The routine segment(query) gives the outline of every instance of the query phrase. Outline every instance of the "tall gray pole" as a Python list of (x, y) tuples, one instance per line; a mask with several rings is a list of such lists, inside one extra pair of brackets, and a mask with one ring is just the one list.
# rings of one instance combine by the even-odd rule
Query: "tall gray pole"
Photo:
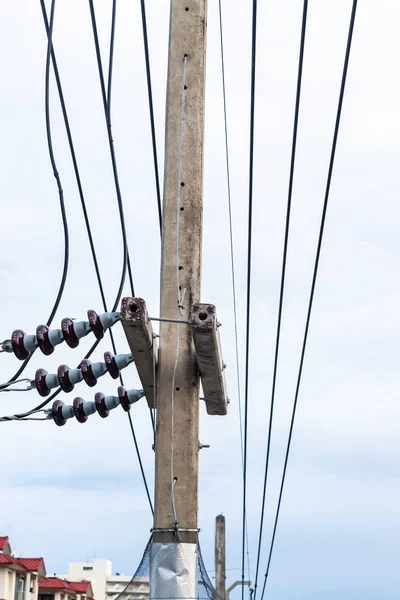
[[(171, 0), (171, 7), (166, 116), (165, 163), (163, 213), (160, 317), (188, 321), (191, 305), (200, 301), (202, 226), (203, 159), (206, 25), (207, 0)], [(198, 515), (198, 463), (199, 377), (189, 325), (161, 322), (159, 344), (157, 419), (156, 431), (154, 541), (159, 542), (197, 542)]]
[(225, 517), (219, 514), (216, 518), (215, 545), (215, 561), (216, 583), (216, 591), (220, 598), (225, 599), (226, 571), (226, 558), (225, 543), (226, 539), (225, 534)]

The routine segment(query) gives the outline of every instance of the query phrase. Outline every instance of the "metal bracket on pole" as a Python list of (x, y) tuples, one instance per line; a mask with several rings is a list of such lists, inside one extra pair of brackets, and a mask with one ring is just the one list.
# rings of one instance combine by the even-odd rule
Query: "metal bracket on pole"
[(145, 301), (141, 298), (126, 297), (122, 299), (121, 308), (121, 321), (131, 352), (135, 358), (135, 362), (139, 377), (143, 387), (149, 408), (156, 408), (157, 380), (158, 358), (158, 349), (157, 344), (149, 318)]
[(250, 587), (251, 583), (251, 581), (245, 581), (239, 580), (241, 581), (236, 581), (226, 590), (225, 595), (225, 600), (230, 600), (230, 593), (235, 587), (240, 586), (244, 586), (246, 585)]
[(222, 359), (221, 345), (219, 331), (219, 324), (216, 317), (216, 309), (214, 305), (210, 304), (194, 304), (191, 310), (189, 322), (192, 333), (196, 356), (202, 384), (207, 413), (211, 415), (226, 415), (228, 403), (225, 376), (224, 374), (225, 364)]

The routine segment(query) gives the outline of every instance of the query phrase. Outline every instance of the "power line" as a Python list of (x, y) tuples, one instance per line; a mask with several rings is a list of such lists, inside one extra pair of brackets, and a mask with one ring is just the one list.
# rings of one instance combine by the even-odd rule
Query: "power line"
[[(50, 56), (52, 49), (52, 39), (54, 18), (55, 6), (55, 0), (52, 0), (50, 12), (50, 24), (47, 28), (47, 34), (48, 40), (46, 56), (45, 81), (45, 116), (47, 141), (49, 154), (54, 176), (56, 180), (59, 196), (59, 201), (62, 219), (64, 235), (64, 262), (61, 280), (54, 305), (46, 322), (46, 326), (50, 326), (58, 309), (65, 287), (68, 272), (69, 260), (69, 239), (68, 222), (65, 207), (64, 194), (57, 166), (55, 159), (52, 141), (50, 120), (49, 103), (49, 86), (50, 64)], [(33, 356), (33, 351), (24, 361), (21, 366), (17, 371), (8, 381), (4, 386), (6, 386), (20, 377)]]
[[(124, 246), (125, 263), (126, 261), (132, 297), (135, 295), (129, 251), (126, 234), (125, 221), (123, 209), (123, 205), (119, 182), (112, 131), (111, 116), (111, 102), (112, 82), (115, 35), (116, 15), (116, 0), (113, 0), (109, 58), (109, 64), (107, 86), (107, 96), (105, 89), (104, 76), (101, 58), (95, 13), (92, 0), (89, 0), (92, 26), (96, 52), (96, 56), (100, 82), (109, 143), (115, 186), (117, 195)], [(152, 514), (154, 515), (154, 511), (143, 467), (140, 453), (136, 437), (131, 415), (127, 413), (128, 419), (137, 454), (143, 480)], [(154, 431), (154, 423), (151, 409), (149, 409), (153, 429)], [(120, 377), (121, 385), (123, 385), (123, 380), (121, 375)], [(120, 291), (122, 292), (123, 285), (121, 281)], [(112, 347), (116, 348), (114, 342)]]
[(249, 161), (249, 197), (248, 220), (248, 240), (247, 263), (247, 286), (246, 329), (245, 370), (245, 396), (244, 419), (243, 468), (243, 504), (242, 527), (242, 600), (244, 600), (244, 584), (245, 576), (244, 572), (245, 556), (246, 522), (247, 460), (247, 441), (248, 419), (248, 399), (249, 377), (249, 361), (251, 297), (251, 270), (252, 248), (252, 227), (253, 205), (253, 182), (254, 160), (254, 139), (255, 95), (256, 55), (257, 10), (257, 0), (253, 0), (252, 19), (252, 40), (251, 63), (251, 95), (250, 118), (250, 138)]
[(64, 198), (64, 194), (54, 155), (51, 132), (49, 103), (50, 65), (55, 6), (55, 0), (52, 0), (50, 15), (46, 61), (45, 88), (45, 108), (46, 130), (48, 144), (48, 148), (54, 176), (56, 180), (59, 194), (60, 207), (62, 215), (64, 234), (64, 263), (62, 277), (60, 286), (55, 303), (46, 325), (49, 326), (53, 319), (58, 308), (65, 286), (68, 271), (69, 257), (69, 241), (68, 226), (65, 208)]
[[(107, 312), (107, 307), (96, 254), (84, 197), (71, 133), (60, 79), (53, 45), (51, 43), (51, 56), (65, 124), (72, 158), (87, 230), (97, 277), (104, 308)], [(115, 1), (113, 5), (112, 28), (110, 47), (110, 58), (108, 82), (108, 103), (111, 101), (113, 50), (115, 35)], [(152, 513), (154, 512), (144, 471), (141, 457), (133, 425), (130, 414), (128, 414), (131, 431), (135, 446), (139, 463), (149, 503)], [(20, 419), (18, 420), (30, 420), (29, 416), (38, 412), (59, 394), (60, 387), (50, 398), (33, 409), (25, 413), (11, 417), (3, 417), (0, 421)], [(49, 26), (44, 0), (40, 0), (42, 9), (43, 16), (47, 32), (51, 31), (51, 19)], [(114, 354), (117, 354), (114, 338), (110, 329), (110, 336)], [(129, 263), (129, 271), (132, 293), (134, 296), (133, 287), (133, 283), (131, 271)], [(85, 358), (88, 358), (97, 346), (96, 342)], [(109, 105), (107, 105), (108, 118), (110, 114)], [(123, 280), (121, 282), (119, 290), (122, 290)], [(123, 385), (123, 380), (121, 375), (120, 377), (121, 385)], [(120, 301), (118, 296), (116, 304)]]
[(161, 234), (162, 226), (162, 215), (161, 198), (157, 152), (155, 126), (154, 113), (152, 89), (150, 63), (148, 39), (147, 28), (147, 23), (145, 7), (145, 0), (141, 0), (141, 6), (142, 26), (144, 47), (146, 70), (148, 97), (152, 141), (152, 143), (154, 168), (158, 213), (160, 232)]
[(261, 550), (265, 510), (266, 496), (271, 440), (274, 406), (280, 339), (286, 269), (287, 254), (289, 233), (295, 161), (301, 91), (303, 64), (307, 17), (308, 0), (304, 0), (301, 33), (299, 56), (296, 97), (291, 155), (286, 218), (280, 289), (279, 304), (276, 337), (274, 362), (269, 421), (264, 478), (262, 502), (256, 568), (256, 572), (254, 592), (254, 600), (256, 600), (257, 592), (257, 587)]
[[(61, 82), (53, 44), (51, 50), (51, 58), (61, 107), (69, 145), (76, 180), (80, 199), (88, 238), (97, 279), (101, 298), (104, 310), (107, 312), (107, 305), (103, 286), (96, 252), (94, 244), (92, 232), (85, 199), (79, 170), (71, 131)], [(47, 33), (49, 30), (49, 26), (45, 4), (44, 0), (40, 0), (41, 8), (45, 26)]]
[[(105, 90), (104, 75), (101, 59), (101, 57), (94, 7), (92, 1), (89, 0), (91, 11), (91, 15), (93, 31), (96, 49), (96, 54), (103, 101), (103, 105), (106, 118), (107, 128), (113, 165), (114, 178), (120, 209), (121, 220), (125, 223), (123, 212), (123, 205), (121, 196), (112, 135), (111, 130), (111, 100), (114, 50), (116, 17), (116, 0), (113, 0), (109, 56), (109, 65), (107, 83), (107, 95)], [(135, 296), (129, 251), (125, 232), (125, 246), (126, 250), (128, 275), (132, 297)], [(149, 406), (150, 419), (153, 431), (155, 430), (154, 416)], [(131, 420), (130, 412), (127, 417)], [(133, 429), (133, 425), (131, 422), (131, 428)]]
[(290, 450), (297, 405), (308, 335), (310, 321), (314, 297), (315, 288), (323, 237), (333, 169), (343, 102), (346, 81), (351, 47), (357, 4), (357, 0), (353, 0), (343, 71), (333, 138), (327, 180), (322, 214), (311, 288), (300, 362), (290, 427), (283, 471), (278, 502), (268, 560), (261, 599), (263, 600), (268, 576), (275, 539), (281, 504)]
[[(124, 273), (125, 275), (128, 264), (128, 247), (124, 213), (119, 181), (115, 152), (114, 143), (112, 135), (111, 119), (108, 107), (100, 49), (99, 44), (96, 20), (94, 8), (93, 4), (93, 0), (89, 0), (92, 27), (94, 39), (97, 63), (102, 95), (103, 105), (106, 121), (107, 129), (107, 133), (111, 158), (114, 182), (117, 198), (123, 240), (124, 252)], [(122, 293), (124, 280), (121, 280), (118, 296), (117, 306)], [(109, 68), (109, 73), (108, 77), (110, 81), (112, 77), (112, 62)], [(132, 286), (132, 294), (134, 297), (133, 280), (130, 273), (130, 279)], [(112, 33), (110, 45), (113, 45), (113, 35)], [(112, 52), (110, 48), (110, 57), (112, 56)], [(129, 272), (130, 270), (130, 262), (129, 264)]]
[[(230, 173), (230, 165), (228, 135), (227, 112), (226, 89), (225, 70), (223, 31), (222, 1), (218, 0), (219, 15), (220, 37), (221, 66), (222, 76), (223, 102), (226, 164), (227, 187), (228, 207), (229, 228), (230, 244), (231, 266), (232, 293), (233, 305), (234, 327), (236, 365), (238, 402), (239, 424), (241, 450), (242, 470), (242, 474), (244, 467), (243, 437), (242, 416), (240, 375), (238, 341), (237, 311), (236, 290), (235, 266), (234, 251), (232, 217), (231, 188)], [(247, 556), (248, 578), (250, 581), (250, 564), (248, 534), (248, 525), (246, 520), (246, 538)]]
[[(157, 204), (160, 235), (162, 238), (162, 211), (161, 196), (159, 176), (158, 158), (156, 140), (153, 98), (152, 87), (149, 50), (147, 27), (147, 21), (145, 5), (145, 0), (141, 0), (141, 6), (142, 28), (144, 48), (147, 86), (150, 122), (151, 130), (153, 158)], [(156, 433), (155, 420), (155, 408), (153, 413), (150, 407), (149, 408), (154, 437)], [(128, 254), (128, 265), (130, 264)]]

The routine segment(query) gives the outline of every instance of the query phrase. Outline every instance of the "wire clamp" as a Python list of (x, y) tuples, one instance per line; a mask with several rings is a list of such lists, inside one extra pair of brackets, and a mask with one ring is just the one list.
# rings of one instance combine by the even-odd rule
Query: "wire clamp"
[[(21, 392), (28, 391), (34, 388), (36, 383), (28, 378), (22, 378), (14, 381), (11, 381), (7, 383), (0, 386), (0, 392)], [(23, 382), (27, 382), (27, 386), (23, 388), (13, 388), (10, 386)]]

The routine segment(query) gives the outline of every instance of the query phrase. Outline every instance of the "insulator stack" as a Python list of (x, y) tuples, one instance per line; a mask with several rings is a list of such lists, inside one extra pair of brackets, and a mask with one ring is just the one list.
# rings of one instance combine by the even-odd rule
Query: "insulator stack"
[(52, 416), (54, 421), (56, 425), (61, 426), (65, 425), (66, 421), (74, 416), (73, 406), (65, 405), (61, 400), (55, 400), (52, 406)]
[(122, 386), (118, 386), (118, 396), (109, 395), (107, 396), (101, 393), (96, 393), (94, 401), (86, 401), (79, 397), (75, 398), (72, 405), (65, 405), (61, 400), (56, 400), (52, 406), (52, 417), (57, 426), (61, 426), (65, 425), (66, 421), (74, 417), (81, 423), (85, 423), (90, 415), (96, 412), (103, 418), (107, 417), (110, 411), (120, 405), (125, 411), (129, 411), (132, 404), (141, 399), (144, 395), (144, 390), (137, 390), (135, 389), (127, 390)]
[(60, 386), (63, 391), (67, 393), (71, 392), (76, 384), (83, 381), (90, 387), (94, 387), (97, 383), (98, 379), (108, 372), (113, 379), (117, 379), (121, 371), (134, 361), (132, 354), (124, 354), (114, 355), (109, 352), (105, 352), (104, 357), (104, 362), (91, 363), (87, 358), (81, 361), (79, 368), (71, 369), (66, 365), (60, 365), (56, 374), (49, 374), (45, 369), (37, 369), (35, 376), (35, 385), (38, 392), (41, 396), (45, 397), (50, 394), (51, 389)]
[(89, 309), (88, 314), (88, 321), (76, 321), (70, 318), (64, 318), (61, 323), (61, 329), (50, 329), (45, 325), (39, 325), (36, 330), (36, 335), (28, 334), (21, 330), (14, 330), (10, 340), (5, 340), (2, 344), (2, 350), (6, 352), (14, 352), (15, 356), (20, 360), (24, 360), (29, 357), (30, 353), (38, 348), (46, 355), (51, 355), (54, 351), (55, 347), (65, 341), (69, 347), (74, 348), (78, 346), (80, 339), (86, 336), (90, 333), (94, 334), (97, 340), (103, 339), (105, 331), (114, 325), (120, 318), (120, 312), (109, 312), (98, 315), (95, 311)]

